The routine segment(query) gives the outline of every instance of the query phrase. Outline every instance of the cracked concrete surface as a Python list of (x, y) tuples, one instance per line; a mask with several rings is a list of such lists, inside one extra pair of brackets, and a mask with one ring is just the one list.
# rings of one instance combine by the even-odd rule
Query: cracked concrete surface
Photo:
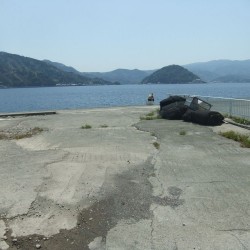
[[(214, 128), (206, 127), (180, 121), (155, 120), (149, 121), (140, 121), (140, 116), (157, 108), (156, 107), (134, 107), (61, 111), (57, 115), (49, 116), (21, 117), (0, 120), (0, 130), (25, 129), (40, 127), (44, 129), (42, 133), (26, 139), (0, 141), (0, 249), (34, 249), (36, 244), (40, 244), (42, 249), (110, 249), (172, 249), (250, 249), (250, 158), (249, 149), (240, 148), (239, 144), (219, 136), (217, 131), (234, 129), (234, 126), (227, 124)], [(80, 129), (85, 124), (91, 125), (92, 129)], [(159, 150), (154, 147), (153, 142), (159, 143)], [(185, 131), (187, 135), (180, 135), (180, 131)]]

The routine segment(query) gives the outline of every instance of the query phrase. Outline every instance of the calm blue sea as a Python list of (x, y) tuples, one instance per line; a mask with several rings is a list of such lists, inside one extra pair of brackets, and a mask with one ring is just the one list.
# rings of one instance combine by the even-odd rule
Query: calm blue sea
[(206, 96), (239, 98), (250, 99), (250, 83), (209, 83), (205, 84), (166, 84), (136, 85), (90, 86), (72, 87), (52, 87), (30, 88), (0, 89), (0, 113), (11, 112), (37, 111), (48, 110), (75, 109), (102, 107), (123, 106), (140, 105), (144, 105), (147, 97), (149, 93), (154, 93), (156, 103), (165, 98), (169, 94), (185, 94)]

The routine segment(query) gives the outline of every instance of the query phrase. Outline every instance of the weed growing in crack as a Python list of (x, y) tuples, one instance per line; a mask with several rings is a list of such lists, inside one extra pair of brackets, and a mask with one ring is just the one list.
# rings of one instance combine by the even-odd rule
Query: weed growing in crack
[(143, 116), (140, 116), (140, 120), (150, 120), (161, 119), (161, 117), (159, 115), (159, 111), (157, 110), (153, 111), (152, 111), (147, 114)]
[(154, 142), (153, 144), (156, 149), (159, 149), (160, 148), (160, 144), (158, 142)]
[(182, 130), (179, 132), (179, 135), (186, 135), (186, 131)]
[(80, 128), (85, 129), (91, 129), (93, 127), (91, 125), (87, 124), (84, 125)]
[(100, 125), (100, 128), (107, 128), (109, 126), (106, 124), (102, 124), (104, 125)]

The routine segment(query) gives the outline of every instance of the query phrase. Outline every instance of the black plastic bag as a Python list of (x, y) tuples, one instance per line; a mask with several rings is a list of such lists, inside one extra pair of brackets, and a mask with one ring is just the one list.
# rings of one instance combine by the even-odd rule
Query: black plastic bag
[(185, 101), (178, 101), (180, 102), (175, 102), (167, 105), (163, 107), (160, 111), (160, 116), (164, 119), (168, 119), (175, 120), (182, 119), (182, 117), (187, 110), (187, 106), (183, 104), (186, 102)]
[(183, 116), (183, 120), (187, 122), (191, 122), (203, 125), (208, 125), (213, 126), (220, 125), (222, 124), (224, 119), (223, 115), (218, 112), (214, 111), (204, 110), (197, 110), (195, 111), (188, 109), (186, 113)]
[(161, 101), (160, 102), (160, 110), (165, 106), (166, 106), (172, 103), (179, 102), (184, 102), (187, 100), (183, 97), (179, 96), (171, 96)]

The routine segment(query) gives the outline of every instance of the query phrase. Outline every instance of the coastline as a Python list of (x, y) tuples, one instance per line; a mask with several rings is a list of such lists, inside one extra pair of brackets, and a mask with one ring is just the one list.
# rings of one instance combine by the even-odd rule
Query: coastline
[[(0, 131), (26, 131), (32, 128), (41, 128), (42, 132), (31, 137), (18, 140), (1, 140), (0, 150), (1, 154), (0, 211), (0, 249), (15, 249), (19, 246), (24, 249), (33, 249), (37, 243), (44, 249), (188, 249), (229, 249), (241, 249), (242, 245), (250, 248), (249, 215), (249, 188), (250, 162), (249, 149), (241, 148), (238, 143), (229, 140), (218, 135), (219, 131), (235, 128), (232, 124), (225, 124), (214, 128), (178, 121), (160, 120), (140, 120), (141, 116), (156, 110), (157, 106), (131, 106), (127, 107), (95, 108), (72, 110), (59, 110), (53, 115), (6, 118), (0, 120)], [(89, 124), (89, 129), (81, 128)], [(236, 128), (247, 133), (243, 128)], [(181, 131), (185, 131), (185, 135), (181, 135)]]

